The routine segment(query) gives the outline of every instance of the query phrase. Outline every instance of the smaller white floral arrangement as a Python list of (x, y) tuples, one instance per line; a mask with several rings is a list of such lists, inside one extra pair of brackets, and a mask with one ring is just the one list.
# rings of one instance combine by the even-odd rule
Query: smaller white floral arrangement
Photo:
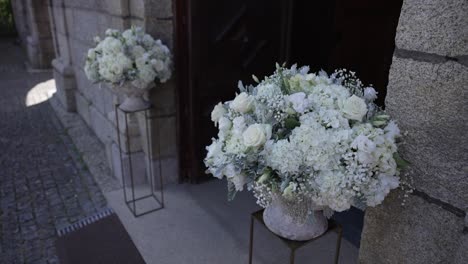
[(325, 72), (309, 73), (309, 67), (298, 67), (285, 68), (277, 65), (277, 69), (273, 75), (265, 77), (261, 82), (254, 76), (257, 85), (245, 86), (239, 81), (240, 93), (231, 101), (218, 103), (210, 116), (219, 129), (218, 137), (207, 148), (208, 152), (204, 161), (209, 173), (220, 179), (226, 177), (228, 182), (229, 198), (233, 198), (236, 191), (241, 191), (246, 184), (249, 189), (253, 190), (259, 204), (266, 208), (274, 197), (279, 195), (292, 203), (309, 205), (310, 210), (344, 211), (355, 205), (375, 206), (381, 203), (389, 192), (400, 185), (399, 170), (406, 162), (398, 156), (397, 141), (400, 136), (400, 131), (396, 123), (374, 103), (378, 93), (371, 87), (365, 87), (352, 71), (340, 70), (328, 76)]
[(142, 28), (137, 27), (133, 27), (122, 32), (111, 29), (106, 30), (104, 39), (102, 41), (99, 37), (95, 37), (96, 47), (89, 50), (86, 59), (84, 70), (88, 79), (94, 82), (105, 82), (114, 85), (122, 85), (128, 81), (134, 86), (142, 89), (151, 88), (155, 80), (159, 80), (162, 83), (166, 82), (171, 76), (172, 70), (172, 56), (170, 50), (159, 39), (155, 40), (149, 35), (144, 32)]

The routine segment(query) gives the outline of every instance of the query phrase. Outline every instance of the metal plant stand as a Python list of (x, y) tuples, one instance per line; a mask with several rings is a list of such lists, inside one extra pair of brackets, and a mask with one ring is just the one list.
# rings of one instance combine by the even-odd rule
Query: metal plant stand
[(326, 234), (330, 232), (336, 232), (338, 236), (337, 241), (335, 253), (334, 262), (336, 264), (338, 263), (341, 243), (342, 233), (342, 227), (337, 223), (333, 220), (328, 220), (328, 227), (327, 231), (323, 234), (317, 237), (307, 241), (295, 241), (286, 239), (279, 236), (270, 231), (266, 226), (263, 219), (263, 213), (264, 209), (259, 210), (259, 211), (252, 213), (251, 217), (250, 234), (249, 257), (249, 264), (252, 264), (253, 253), (254, 225), (256, 220), (268, 230), (272, 234), (282, 241), (290, 250), (290, 259), (289, 263), (294, 264), (295, 258), (295, 252), (300, 248), (323, 237)]
[[(154, 119), (158, 120), (158, 128), (159, 124), (158, 116), (150, 115), (154, 107), (150, 106), (144, 109), (133, 111), (122, 110), (119, 105), (115, 105), (116, 125), (120, 158), (121, 170), (124, 198), (126, 205), (135, 217), (141, 216), (164, 208), (163, 177), (160, 147), (160, 133), (158, 129), (154, 129), (157, 131), (157, 159), (153, 160), (152, 138), (150, 135), (150, 121)], [(141, 113), (144, 117), (144, 128), (146, 133), (140, 133), (142, 142), (144, 142), (143, 137), (146, 137), (146, 162), (145, 173), (147, 173), (149, 181), (149, 190), (142, 188), (142, 185), (136, 186), (134, 175), (134, 158), (131, 149), (131, 139), (129, 131), (129, 116), (134, 114), (137, 118)], [(160, 190), (158, 191), (155, 190), (155, 182), (153, 170), (153, 161), (157, 161), (158, 165), (159, 182)], [(128, 158), (128, 173), (130, 182), (126, 181), (124, 166), (124, 151)], [(124, 135), (120, 134), (119, 113), (123, 114), (124, 124)], [(125, 151), (122, 147), (123, 141), (122, 136), (125, 140)], [(130, 194), (127, 196), (127, 188), (130, 188)], [(157, 194), (159, 191), (159, 198)], [(138, 124), (140, 129), (140, 124)], [(139, 206), (144, 208), (139, 208)]]

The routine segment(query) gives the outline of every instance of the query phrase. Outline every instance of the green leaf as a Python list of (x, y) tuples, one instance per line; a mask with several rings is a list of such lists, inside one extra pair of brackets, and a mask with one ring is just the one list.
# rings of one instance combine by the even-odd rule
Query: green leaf
[(228, 201), (232, 201), (235, 198), (237, 191), (236, 191), (234, 183), (232, 183), (232, 182), (228, 180), (228, 195), (227, 193), (228, 197), (227, 196), (228, 200)]
[(288, 178), (285, 179), (281, 182), (280, 189), (282, 193), (287, 186), (288, 188), (289, 182), (290, 184), (290, 179)]
[(259, 79), (254, 75), (252, 75), (253, 80), (257, 83), (260, 83)]
[(286, 137), (288, 134), (289, 133), (288, 130), (284, 129), (279, 131), (276, 134), (276, 139), (279, 140), (286, 138)]
[(393, 157), (396, 163), (398, 168), (403, 169), (410, 165), (410, 162), (409, 162), (404, 159), (396, 152), (393, 155)]
[(291, 130), (292, 130), (296, 127), (300, 126), (300, 123), (296, 118), (290, 117), (286, 119), (285, 120), (285, 127)]

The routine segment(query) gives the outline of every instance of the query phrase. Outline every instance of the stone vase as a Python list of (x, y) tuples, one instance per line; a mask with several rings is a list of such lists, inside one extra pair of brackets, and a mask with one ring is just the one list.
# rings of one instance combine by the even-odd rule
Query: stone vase
[(317, 210), (310, 213), (308, 205), (306, 203), (294, 202), (292, 203), (283, 198), (283, 197), (279, 195), (274, 197), (269, 205), (265, 209), (263, 215), (264, 221), (269, 230), (281, 237), (291, 240), (302, 241), (306, 241), (321, 235), (328, 229), (328, 221), (321, 210)]
[(111, 89), (115, 92), (119, 94), (123, 94), (125, 97), (124, 101), (120, 104), (119, 108), (127, 112), (133, 112), (145, 109), (149, 107), (150, 103), (143, 98), (144, 94), (152, 87), (149, 86), (142, 88), (134, 86), (131, 82), (125, 82), (120, 85), (114, 85), (116, 84), (111, 85)]

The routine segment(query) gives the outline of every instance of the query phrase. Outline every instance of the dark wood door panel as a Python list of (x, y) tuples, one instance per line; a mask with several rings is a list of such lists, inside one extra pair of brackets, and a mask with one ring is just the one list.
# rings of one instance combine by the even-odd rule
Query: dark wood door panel
[[(355, 71), (365, 84), (373, 84), (379, 93), (378, 104), (384, 107), (384, 102), (388, 80), (388, 74), (395, 45), (394, 40), (402, 3), (402, 0), (388, 1), (354, 0), (337, 0), (333, 1), (294, 1), (295, 5), (292, 30), (292, 61), (309, 65), (314, 72), (323, 69), (330, 72), (338, 68), (345, 68)], [(305, 29), (307, 29), (308, 37), (304, 36)], [(312, 16), (310, 10), (314, 10)]]
[(205, 146), (209, 144), (212, 137), (216, 136), (217, 131), (210, 119), (210, 113), (216, 103), (232, 99), (238, 90), (237, 85), (239, 79), (247, 83), (252, 83), (251, 75), (263, 76), (270, 73), (274, 68), (274, 63), (280, 60), (281, 52), (281, 28), (283, 21), (281, 7), (284, 0), (261, 1), (208, 0), (210, 1), (191, 1), (191, 28), (189, 28), (191, 36), (189, 47), (192, 51), (190, 62), (191, 73), (189, 77), (191, 84), (191, 105), (190, 110), (193, 121), (192, 136), (193, 155), (191, 159), (191, 180), (199, 180), (205, 178), (203, 160), (206, 153)]

